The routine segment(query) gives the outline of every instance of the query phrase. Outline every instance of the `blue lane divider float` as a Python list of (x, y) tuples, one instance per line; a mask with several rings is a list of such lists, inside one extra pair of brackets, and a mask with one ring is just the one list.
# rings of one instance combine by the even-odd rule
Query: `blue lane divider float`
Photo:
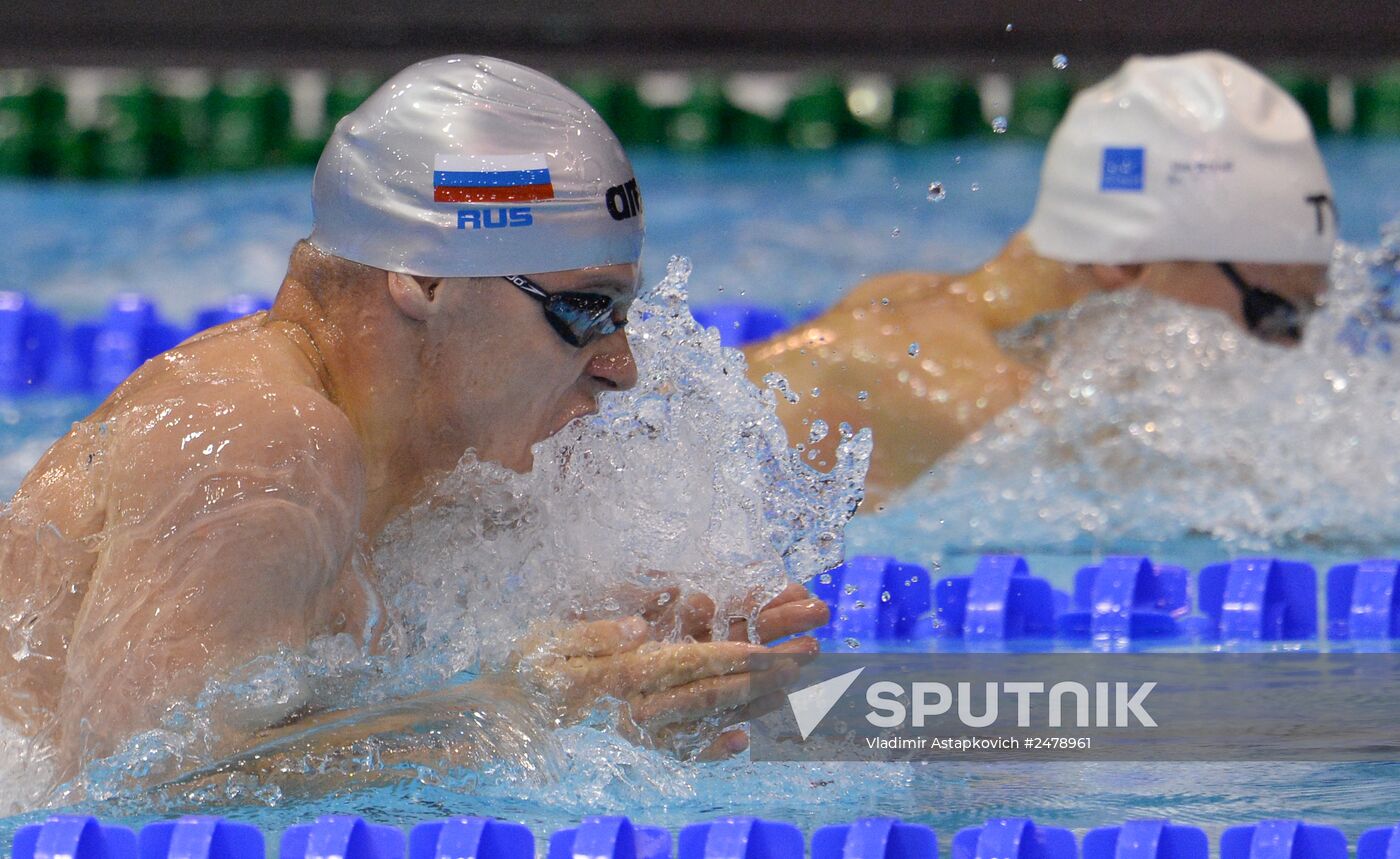
[(114, 389), (145, 361), (177, 345), (187, 334), (162, 318), (153, 302), (144, 296), (125, 293), (114, 298), (93, 342), (91, 387), (95, 393), (104, 394)]
[(199, 816), (188, 816), (175, 821), (165, 821), (149, 824), (142, 829), (139, 836), (139, 859), (263, 859), (265, 852), (264, 835), (256, 827), (215, 817)]
[(814, 832), (811, 839), (810, 859), (938, 859), (938, 848), (936, 833), (930, 827), (905, 823), (895, 818), (866, 818), (847, 824), (822, 827)]
[(1330, 569), (1327, 578), (1327, 606), (1328, 636), (1333, 639), (1387, 639), (1400, 637), (1400, 589), (1396, 586), (1400, 575), (1400, 559), (1368, 559), (1356, 564), (1339, 565)]
[(1400, 855), (1400, 823), (1393, 826), (1374, 828), (1363, 833), (1358, 839), (1356, 847), (1356, 859), (1398, 859)]
[[(671, 839), (669, 831), (661, 827), (635, 825), (626, 816), (587, 817), (578, 827), (555, 832), (549, 840), (548, 859), (668, 859), (671, 855)], [(533, 845), (530, 853), (524, 855), (526, 859), (533, 855)]]
[(1048, 581), (1031, 576), (1024, 557), (1008, 555), (989, 555), (982, 557), (972, 575), (950, 577), (939, 580), (933, 590), (933, 630), (935, 635), (964, 639), (970, 642), (998, 641), (1011, 639), (1048, 637), (1053, 635), (1058, 604), (1068, 599), (1062, 594), (1057, 594)]
[(1027, 818), (999, 818), (988, 820), (983, 826), (963, 829), (954, 836), (951, 851), (952, 859), (1076, 859), (1077, 849), (1074, 834), (1067, 829), (1037, 825)]
[(729, 817), (713, 821), (689, 825), (681, 830), (678, 841), (677, 859), (803, 859), (805, 844), (801, 831), (792, 824), (749, 817)]
[[(11, 859), (264, 859), (264, 835), (255, 827), (218, 818), (196, 816), (148, 824), (139, 834), (88, 816), (58, 815), (20, 829), (14, 834)], [(400, 828), (373, 824), (352, 816), (325, 816), (310, 824), (291, 826), (282, 836), (280, 859), (490, 859), (533, 859), (535, 841), (530, 829), (521, 824), (482, 818), (461, 818), (417, 824), (407, 842)], [(1210, 845), (1203, 830), (1159, 820), (1136, 820), (1089, 831), (1079, 849), (1070, 830), (1037, 824), (1029, 818), (996, 818), (958, 832), (950, 844), (953, 859), (1207, 859)], [(804, 859), (802, 831), (790, 823), (746, 817), (731, 817), (687, 826), (680, 831), (678, 859)], [(938, 838), (932, 829), (891, 818), (869, 818), (817, 829), (811, 837), (811, 859), (939, 859)], [(1348, 842), (1340, 829), (1280, 818), (1226, 829), (1219, 838), (1219, 859), (1348, 859)], [(671, 836), (665, 828), (633, 825), (626, 817), (592, 817), (575, 827), (555, 832), (549, 842), (548, 859), (670, 859)], [(1400, 859), (1400, 823), (1365, 831), (1356, 842), (1356, 859)]]
[(1220, 838), (1220, 859), (1348, 859), (1348, 841), (1340, 830), (1332, 827), (1311, 825), (1298, 820), (1270, 820), (1251, 825), (1226, 828)]
[[(411, 831), (408, 844), (408, 859), (535, 859), (535, 843), (533, 833), (524, 825), (486, 818), (464, 817), (418, 824)], [(598, 857), (611, 855), (599, 852)]]
[(246, 294), (236, 294), (226, 299), (224, 303), (196, 311), (195, 328), (196, 332), (224, 324), (254, 313), (269, 309), (272, 303), (266, 297)]
[(21, 292), (0, 292), (0, 391), (11, 394), (24, 392), (44, 383), (47, 372), (47, 356), (57, 350), (62, 334), (62, 327), (57, 315), (38, 307)]
[(775, 308), (757, 304), (741, 303), (721, 303), (692, 308), (692, 315), (702, 327), (718, 329), (722, 346), (735, 348), (766, 339), (786, 329), (789, 325), (789, 320), (783, 312)]
[(402, 859), (405, 851), (404, 833), (396, 827), (372, 824), (353, 816), (330, 815), (318, 818), (314, 823), (291, 826), (283, 833), (279, 853), (280, 859)]
[(141, 364), (197, 332), (270, 307), (270, 301), (261, 296), (237, 295), (196, 312), (193, 329), (166, 321), (151, 298), (134, 293), (115, 296), (102, 318), (65, 325), (57, 315), (18, 292), (0, 292), (0, 393), (14, 395), (40, 390), (63, 394), (107, 394)]
[(813, 594), (827, 602), (831, 609), (831, 623), (815, 632), (821, 638), (853, 638), (865, 640), (911, 639), (925, 637), (927, 633), (916, 628), (926, 618), (931, 606), (930, 575), (925, 568), (912, 564), (904, 564), (889, 556), (855, 556), (811, 581)]
[(11, 859), (137, 859), (138, 848), (137, 837), (133, 831), (124, 827), (102, 824), (96, 817), (72, 815), (51, 816), (43, 823), (22, 827), (13, 836)]
[(1059, 634), (1072, 638), (1091, 638), (1124, 641), (1134, 639), (1172, 637), (1181, 633), (1180, 620), (1190, 613), (1189, 573), (1185, 568), (1154, 564), (1146, 557), (1106, 557), (1100, 565), (1082, 568), (1076, 575), (1072, 608), (1056, 620)]
[(1271, 641), (1307, 639), (1317, 635), (1317, 578), (1315, 569), (1308, 564), (1272, 558), (1246, 558), (1227, 563), (1204, 566), (1198, 577), (1199, 609), (1209, 620), (1211, 632), (1223, 640)]
[(1199, 828), (1172, 824), (1166, 820), (1133, 820), (1119, 826), (1096, 828), (1085, 834), (1081, 848), (1082, 859), (1208, 859), (1209, 841), (1204, 831)]

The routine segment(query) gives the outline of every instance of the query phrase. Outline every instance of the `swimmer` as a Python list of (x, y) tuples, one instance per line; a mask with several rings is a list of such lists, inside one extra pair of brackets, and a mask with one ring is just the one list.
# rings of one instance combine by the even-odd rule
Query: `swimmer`
[[(867, 483), (867, 500), (877, 500), (907, 485), (997, 414), (1018, 402), (1039, 373), (1005, 349), (997, 338), (1094, 294), (1134, 288), (1223, 313), (1257, 338), (1284, 345), (1297, 342), (1324, 289), (1336, 228), (1329, 181), (1306, 115), (1286, 93), (1251, 67), (1220, 52), (1202, 52), (1169, 57), (1130, 59), (1114, 76), (1078, 94), (1048, 144), (1036, 206), (1027, 227), (981, 268), (961, 275), (907, 272), (879, 275), (862, 282), (820, 317), (746, 349), (752, 379), (777, 371), (799, 392), (819, 388), (822, 395), (778, 406), (790, 438), (806, 438), (812, 422), (874, 428), (874, 446)], [(816, 462), (831, 461), (834, 433), (817, 447)]]
[[(0, 714), (53, 750), (60, 779), (72, 776), (218, 679), (268, 653), (303, 651), (318, 638), (349, 635), (366, 653), (383, 652), (391, 637), (370, 547), (389, 521), (422, 499), (467, 453), (521, 472), (532, 468), (532, 446), (597, 408), (598, 394), (630, 388), (638, 378), (624, 323), (638, 287), (643, 207), (630, 164), (613, 133), (580, 97), (538, 72), (496, 59), (455, 56), (422, 62), (402, 71), (338, 124), (320, 159), (313, 185), (314, 231), (295, 247), (273, 308), (197, 336), (140, 367), (94, 413), (48, 450), (21, 485), (0, 525)], [(723, 721), (772, 689), (747, 672), (751, 653), (812, 653), (813, 639), (797, 638), (771, 648), (749, 642), (747, 628), (709, 630), (703, 605), (638, 601), (634, 614), (580, 620), (520, 653), (518, 676), (494, 677), (494, 684), (548, 691), (554, 715), (577, 716), (603, 697), (627, 703), (637, 724), (663, 732), (683, 723)], [(290, 701), (279, 709), (239, 710), (234, 701), (213, 715), (220, 734), (215, 754), (230, 755), (334, 702)], [(756, 614), (756, 637), (764, 642), (801, 634), (826, 622), (825, 606), (794, 585)], [(743, 733), (729, 729), (713, 739), (714, 755), (744, 748)], [(462, 712), (462, 702), (436, 702), (439, 712)]]

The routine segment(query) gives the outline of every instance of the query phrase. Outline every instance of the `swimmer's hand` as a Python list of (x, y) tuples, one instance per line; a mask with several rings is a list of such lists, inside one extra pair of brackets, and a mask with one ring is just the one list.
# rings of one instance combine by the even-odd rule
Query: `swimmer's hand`
[(702, 593), (681, 594), (677, 587), (649, 590), (634, 588), (614, 596), (625, 611), (632, 611), (647, 621), (655, 640), (696, 641), (727, 640), (768, 644), (779, 639), (802, 634), (825, 625), (829, 620), (829, 607), (821, 600), (812, 596), (801, 584), (791, 583), (780, 594), (760, 605), (761, 596), (755, 593), (724, 617), (717, 617), (717, 608), (713, 599)]
[[(722, 726), (735, 724), (741, 711), (747, 716), (781, 704), (783, 687), (795, 681), (799, 659), (817, 653), (817, 643), (811, 638), (797, 638), (772, 647), (741, 641), (662, 642), (654, 640), (654, 630), (643, 616), (576, 624), (553, 636), (534, 635), (528, 641), (516, 666), (520, 682), (540, 693), (551, 703), (559, 722), (575, 721), (606, 700), (620, 701), (643, 741), (664, 744), (687, 727), (702, 723)], [(742, 729), (722, 732), (699, 756), (703, 758), (730, 755), (748, 746)], [(799, 657), (764, 670), (752, 670), (750, 658), (759, 653), (777, 653)], [(788, 629), (789, 620), (770, 623), (770, 631)]]

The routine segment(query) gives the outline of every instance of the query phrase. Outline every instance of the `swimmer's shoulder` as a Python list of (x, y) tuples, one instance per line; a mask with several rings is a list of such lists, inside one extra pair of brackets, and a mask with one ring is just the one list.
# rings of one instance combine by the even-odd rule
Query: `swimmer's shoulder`
[(364, 490), (364, 458), (358, 437), (346, 414), (328, 396), (297, 345), (266, 326), (232, 324), (219, 333), (190, 341), (151, 361), (129, 379), (88, 420), (108, 438), (107, 462), (112, 490), (147, 497), (148, 488), (241, 473), (280, 474), (288, 481), (309, 481), (348, 500), (361, 497)]
[(840, 299), (832, 309), (837, 310), (851, 310), (870, 307), (899, 307), (942, 298), (959, 276), (945, 273), (912, 271), (897, 271), (875, 275), (861, 281)]

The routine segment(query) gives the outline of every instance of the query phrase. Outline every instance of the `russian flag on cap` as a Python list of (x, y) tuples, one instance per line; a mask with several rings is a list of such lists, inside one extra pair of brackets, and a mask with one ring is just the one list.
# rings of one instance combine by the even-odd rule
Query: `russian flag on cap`
[(524, 202), (554, 199), (554, 191), (548, 166), (544, 154), (493, 155), (439, 154), (435, 156), (433, 180), (435, 201), (454, 203), (493, 203)]

